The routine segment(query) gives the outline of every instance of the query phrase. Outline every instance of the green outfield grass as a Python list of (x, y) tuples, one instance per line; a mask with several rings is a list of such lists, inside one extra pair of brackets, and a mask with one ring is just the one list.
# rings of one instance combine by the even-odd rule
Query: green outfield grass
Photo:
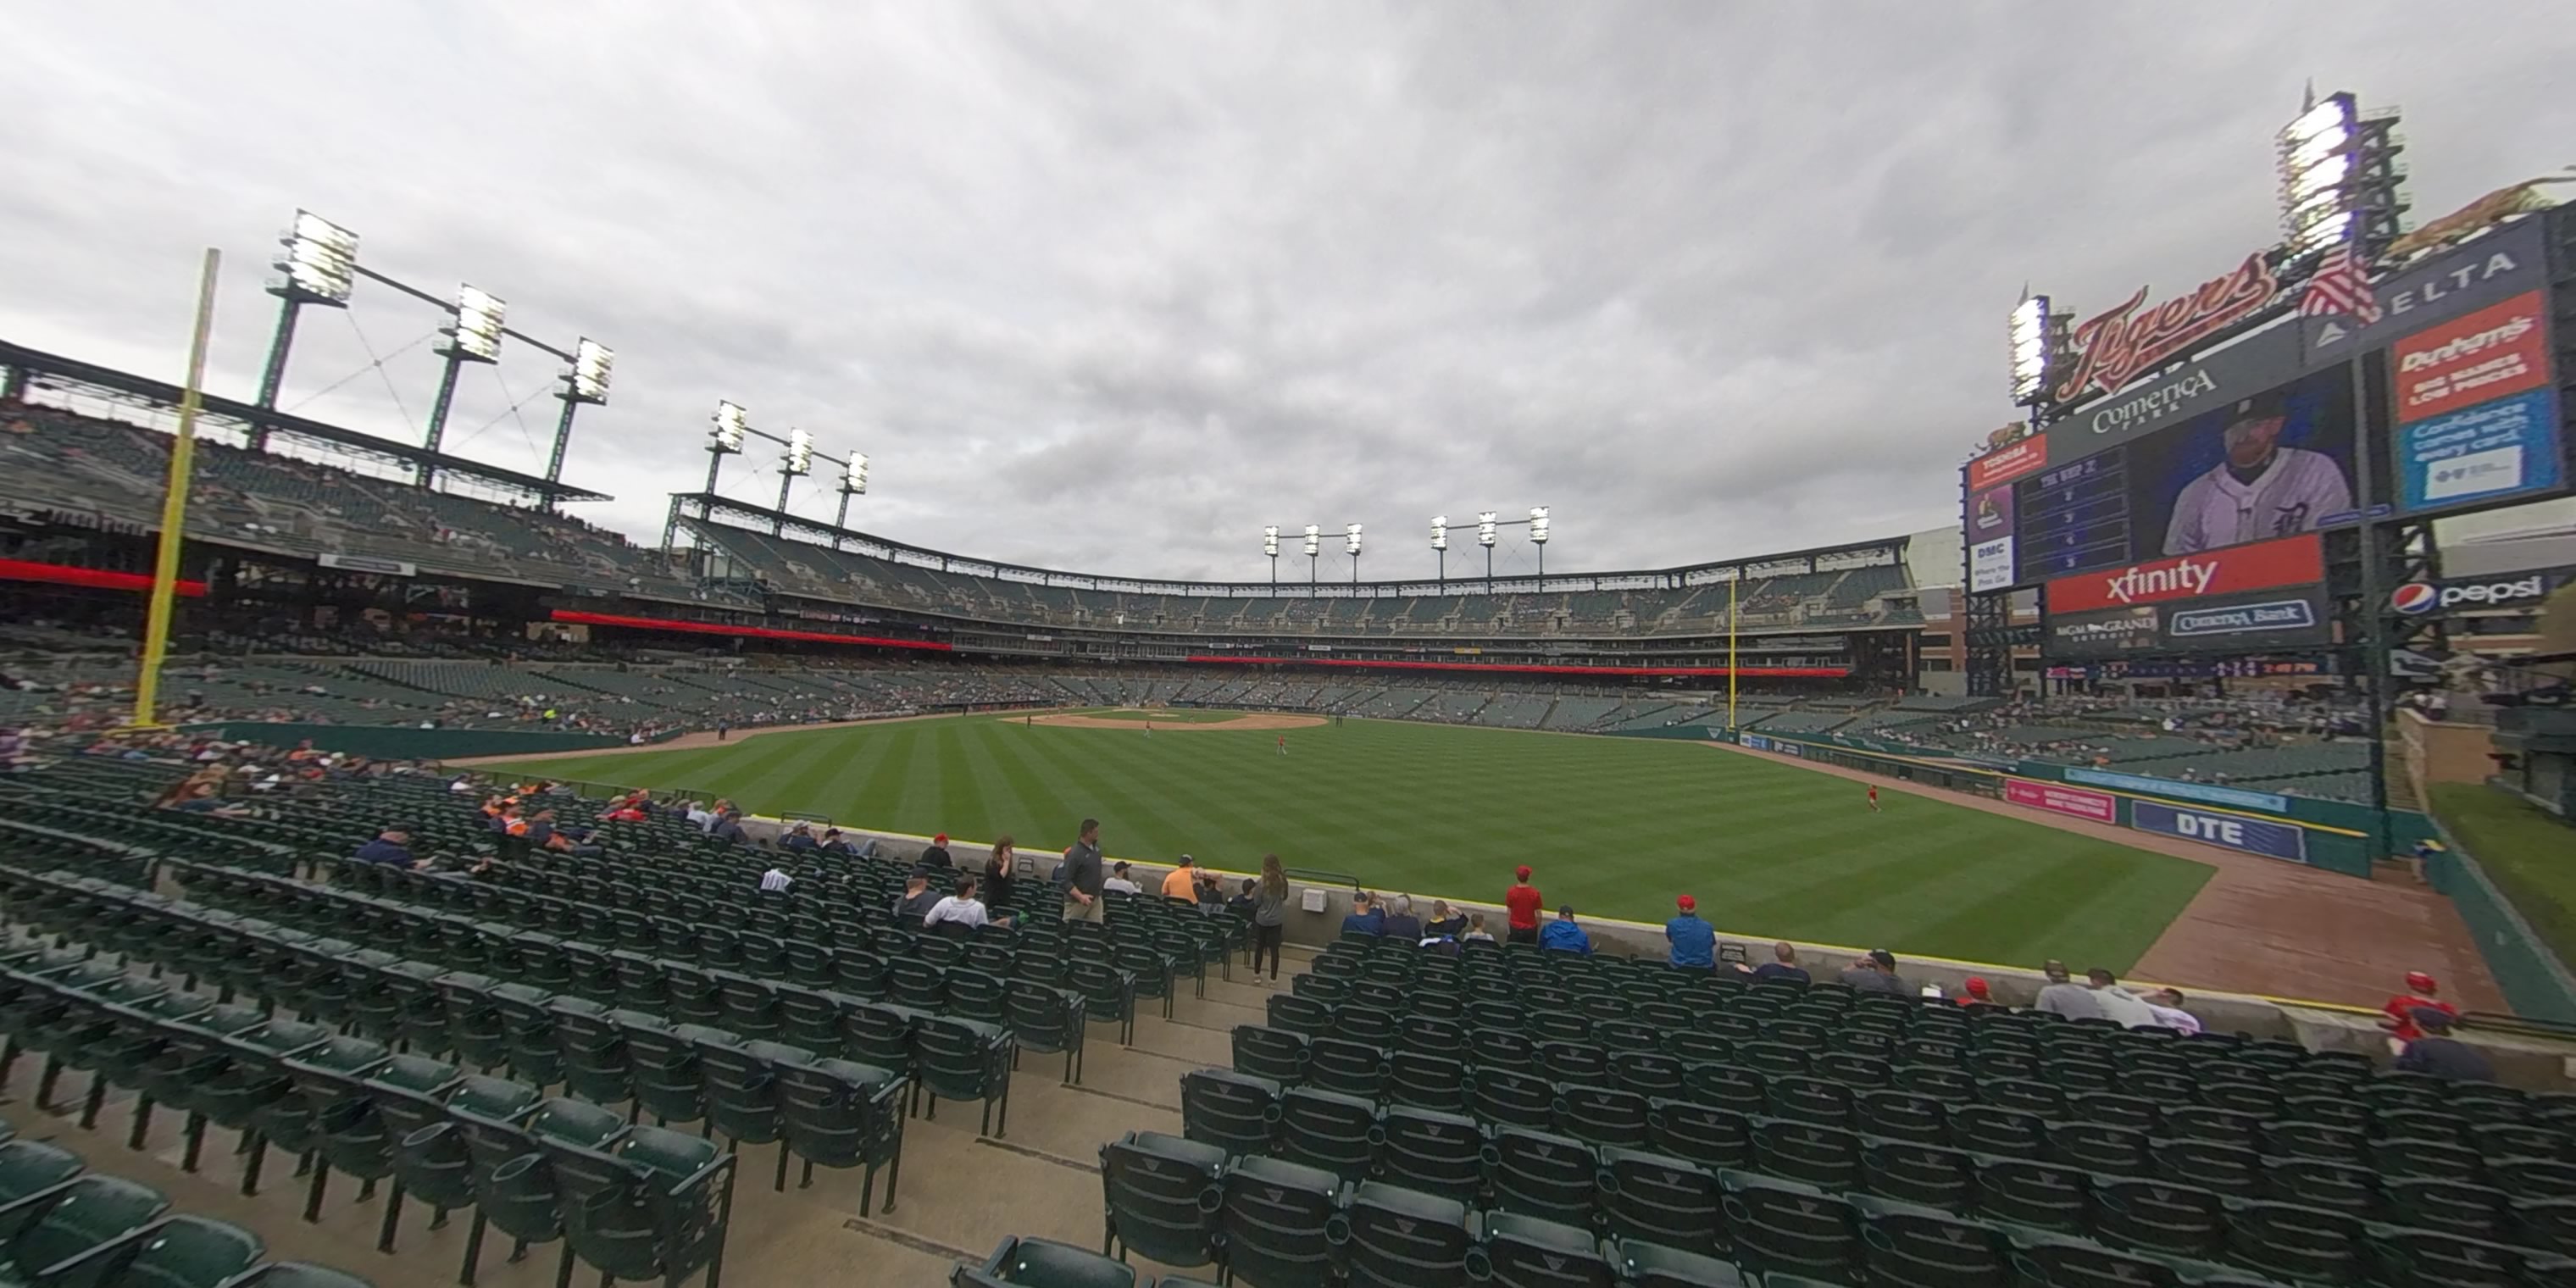
[(1273, 733), (1026, 727), (1016, 718), (968, 716), (763, 736), (735, 744), (655, 753), (516, 761), (513, 772), (723, 794), (752, 812), (806, 811), (853, 825), (981, 842), (1008, 831), (1028, 853), (1062, 849), (1086, 814), (1103, 820), (1103, 846), (1112, 856), (1164, 862), (1186, 850), (1217, 869), (1247, 870), (1274, 849), (1289, 864), (1354, 872), (1378, 889), (1499, 900), (1514, 865), (1530, 863), (1549, 902), (1572, 902), (1582, 914), (1660, 922), (1686, 890), (1721, 931), (2027, 966), (2052, 956), (2126, 971), (2201, 887), (2209, 867), (1925, 797), (1882, 791), (1883, 813), (1869, 813), (1859, 782), (1681, 741), (1590, 737), (1372, 720), (1292, 730), (1284, 758)]

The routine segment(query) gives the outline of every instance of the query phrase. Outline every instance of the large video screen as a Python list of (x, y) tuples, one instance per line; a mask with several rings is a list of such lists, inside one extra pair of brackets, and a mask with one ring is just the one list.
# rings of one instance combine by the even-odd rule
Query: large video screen
[(2354, 420), (2348, 367), (2336, 367), (2239, 399), (2141, 439), (2012, 483), (2021, 579), (2046, 579), (2088, 570), (2296, 535), (2358, 517), (2354, 486)]
[[(2576, 288), (2549, 282), (2542, 219), (2527, 219), (2372, 282), (2375, 310), (2366, 318), (2330, 310), (2288, 318), (2066, 411), (2039, 432), (2011, 440), (1969, 462), (1963, 473), (1969, 590), (1986, 593), (2107, 568), (2309, 533), (2372, 513), (2411, 517), (2484, 508), (2564, 493), (2569, 488), (2563, 408), (2557, 396), (2550, 321)], [(2357, 496), (2358, 452), (2371, 452), (2371, 497)], [(2367, 406), (2354, 406), (2356, 363), (2368, 381)], [(2125, 634), (2102, 623), (2101, 639)]]

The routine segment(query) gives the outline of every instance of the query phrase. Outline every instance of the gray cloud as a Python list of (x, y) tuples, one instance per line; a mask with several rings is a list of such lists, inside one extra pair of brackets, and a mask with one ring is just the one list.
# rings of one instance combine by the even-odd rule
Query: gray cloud
[[(2576, 108), (2556, 87), (2576, 40), (2555, 4), (2495, 4), (2435, 22), (2419, 4), (2190, 7), (1409, 4), (1265, 6), (350, 5), (246, 2), (35, 6), (13, 16), (12, 176), (0, 195), (0, 335), (157, 374), (178, 371), (196, 246), (229, 252), (214, 384), (252, 388), (273, 312), (258, 288), (269, 235), (301, 204), (361, 231), (367, 263), (434, 291), (465, 278), (511, 300), (514, 326), (564, 344), (590, 333), (620, 350), (616, 404), (583, 413), (569, 476), (620, 498), (588, 514), (649, 541), (669, 492), (698, 485), (705, 415), (719, 397), (876, 464), (860, 524), (904, 541), (1046, 565), (1146, 575), (1260, 577), (1259, 526), (1367, 522), (1373, 576), (1428, 572), (1427, 518), (1553, 505), (1556, 569), (1675, 563), (1872, 536), (1945, 521), (1965, 445), (2003, 419), (2000, 321), (2026, 279), (2082, 307), (2212, 276), (2273, 235), (2269, 141), (2307, 78), (2406, 107), (2416, 201), (2429, 215), (2508, 179), (2561, 166)], [(285, 402), (370, 432), (417, 442), (435, 378), (429, 309), (373, 291), (346, 317), (308, 314)], [(525, 350), (465, 379), (448, 441), (495, 465), (542, 468), (552, 364)], [(729, 493), (774, 498), (769, 460), (729, 462)], [(795, 508), (828, 516), (828, 492), (800, 483)]]

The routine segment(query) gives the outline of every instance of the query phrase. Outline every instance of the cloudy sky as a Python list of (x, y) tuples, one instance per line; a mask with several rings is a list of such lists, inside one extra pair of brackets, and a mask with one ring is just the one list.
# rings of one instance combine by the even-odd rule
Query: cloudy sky
[[(11, 8), (6, 183), (0, 183), (0, 337), (176, 379), (199, 247), (227, 252), (212, 387), (248, 397), (275, 312), (260, 290), (273, 234), (302, 206), (359, 231), (366, 265), (442, 294), (463, 279), (510, 300), (512, 325), (564, 345), (587, 333), (618, 349), (614, 404), (583, 413), (567, 476), (619, 499), (582, 512), (650, 541), (669, 492), (699, 485), (707, 415), (719, 397), (875, 464), (856, 524), (901, 540), (1042, 565), (1147, 575), (1261, 578), (1260, 526), (1368, 524), (1367, 576), (1427, 575), (1429, 516), (1553, 506), (1556, 570), (1670, 564), (1891, 534), (1955, 516), (1954, 470), (1968, 444), (2005, 419), (2002, 321), (2026, 280), (2090, 314), (2140, 284), (2196, 285), (2276, 236), (2270, 142), (2309, 79), (2405, 109), (2413, 196), (2428, 217), (2504, 182), (2576, 163), (2576, 101), (2563, 92), (2576, 32), (2562, 0), (2446, 12), (2418, 3), (2229, 5), (1554, 3), (1212, 4), (100, 2)], [(283, 406), (417, 443), (435, 383), (434, 310), (364, 284), (349, 314), (308, 313)], [(494, 465), (542, 470), (553, 363), (524, 347), (465, 375), (448, 443)], [(775, 498), (767, 452), (731, 464), (732, 495)], [(794, 509), (829, 516), (826, 490), (800, 482)], [(1496, 568), (1528, 568), (1529, 551), (1507, 542)]]

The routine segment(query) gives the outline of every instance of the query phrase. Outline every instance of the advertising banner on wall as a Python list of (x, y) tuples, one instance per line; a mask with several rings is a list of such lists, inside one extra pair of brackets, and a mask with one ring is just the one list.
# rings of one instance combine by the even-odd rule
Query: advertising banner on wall
[(2542, 218), (2527, 218), (2373, 285), (2373, 293), (2383, 315), (2373, 323), (2343, 313), (2299, 317), (2303, 364), (2314, 369), (2390, 343), (2395, 338), (2499, 302), (2515, 294), (2542, 288), (2547, 282)]
[(2283, 795), (2215, 785), (2148, 777), (2101, 770), (2070, 768), (2065, 771), (2066, 780), (2126, 791), (2159, 794), (2221, 805), (2279, 813), (2288, 810), (2287, 798)]
[(2006, 778), (2005, 799), (2009, 802), (2103, 823), (2117, 823), (2117, 798), (2104, 793), (2066, 787), (2059, 784), (2019, 778)]
[(2281, 539), (2138, 563), (2055, 579), (2047, 583), (2047, 607), (2052, 613), (2121, 608), (2197, 599), (2238, 592), (2310, 585), (2323, 581), (2322, 542), (2316, 534), (2304, 534)]
[(1966, 522), (1970, 589), (1978, 593), (2012, 586), (2016, 578), (2014, 488), (2007, 483), (1976, 494), (1970, 500)]
[(2236, 815), (2193, 810), (2140, 799), (2131, 803), (2132, 826), (2137, 829), (2295, 862), (2306, 862), (2304, 828)]
[(2391, 345), (2389, 363), (2395, 388), (2396, 458), (2401, 503), (2412, 513), (2555, 489), (2561, 476), (2556, 401), (2551, 385), (2547, 293), (2532, 290), (2407, 335)]

